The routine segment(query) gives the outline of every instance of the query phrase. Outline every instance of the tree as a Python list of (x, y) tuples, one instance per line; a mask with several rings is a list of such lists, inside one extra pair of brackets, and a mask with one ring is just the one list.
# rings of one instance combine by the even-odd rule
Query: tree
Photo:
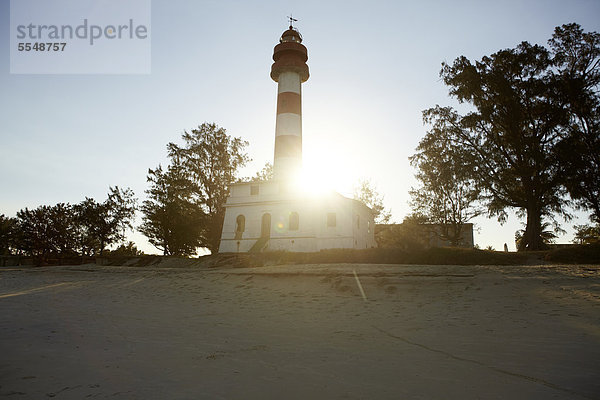
[[(437, 106), (424, 112), (425, 121), (452, 140), (452, 144), (465, 150), (466, 160), (473, 172), (489, 215), (498, 217), (501, 222), (506, 220), (508, 207), (520, 210), (526, 218), (526, 228), (518, 250), (538, 250), (546, 247), (542, 235), (542, 218), (553, 219), (555, 214), (568, 217), (563, 162), (560, 157), (564, 143), (575, 129), (575, 112), (574, 97), (567, 94), (564, 87), (571, 87), (569, 75), (561, 73), (560, 56), (553, 45), (552, 52), (542, 46), (522, 42), (517, 48), (502, 50), (473, 64), (465, 57), (459, 57), (451, 65), (444, 62), (440, 74), (445, 84), (450, 87), (450, 94), (460, 102), (470, 103), (474, 110), (463, 116), (450, 108)], [(565, 36), (555, 33), (552, 39), (567, 46)]]
[(256, 174), (251, 180), (253, 182), (268, 181), (273, 179), (273, 166), (270, 162), (266, 162), (264, 167), (258, 172)]
[(238, 170), (250, 160), (244, 152), (244, 148), (249, 144), (240, 138), (229, 136), (224, 128), (219, 127), (213, 123), (204, 123), (197, 128), (183, 134), (184, 145), (180, 146), (173, 143), (168, 143), (168, 154), (172, 161), (180, 163), (183, 168), (182, 172), (195, 186), (195, 195), (204, 215), (200, 245), (207, 248), (214, 254), (218, 252), (225, 210), (224, 206), (228, 196), (230, 184), (234, 182)]
[(48, 206), (41, 206), (32, 210), (27, 208), (17, 211), (17, 219), (18, 229), (22, 235), (22, 239), (19, 244), (20, 249), (26, 254), (31, 256), (37, 258), (40, 263), (46, 261), (49, 254), (53, 249), (50, 242), (51, 232)]
[(580, 244), (585, 244), (600, 243), (600, 225), (591, 226), (589, 225), (576, 225), (574, 227), (576, 231), (573, 241), (573, 243)]
[(105, 201), (108, 211), (108, 217), (111, 223), (113, 230), (107, 237), (110, 244), (121, 242), (125, 239), (125, 234), (128, 229), (133, 230), (133, 222), (137, 208), (137, 200), (134, 196), (134, 192), (129, 188), (121, 189), (117, 186), (113, 187), (109, 187), (108, 199)]
[(11, 255), (15, 250), (17, 230), (17, 220), (14, 218), (7, 217), (3, 214), (0, 214), (0, 255)]
[(75, 206), (76, 215), (79, 231), (79, 243), (80, 249), (83, 255), (88, 255), (91, 253), (102, 255), (106, 247), (124, 240), (127, 229), (132, 229), (132, 223), (137, 207), (137, 201), (132, 190), (128, 188), (124, 189), (117, 187), (109, 187), (109, 192), (107, 198), (104, 202), (100, 203), (91, 198), (87, 198), (83, 201)]
[(49, 240), (51, 248), (51, 252), (60, 257), (67, 256), (72, 256), (77, 254), (77, 243), (76, 236), (77, 232), (74, 209), (72, 205), (67, 203), (59, 203), (55, 205), (47, 208), (49, 223), (48, 231), (49, 233)]
[(20, 235), (19, 246), (19, 250), (37, 259), (39, 264), (47, 261), (50, 256), (60, 257), (65, 256), (71, 256), (76, 254), (75, 223), (73, 208), (70, 204), (60, 203), (54, 206), (41, 206), (32, 210), (26, 208), (17, 212), (17, 229)]
[(553, 37), (549, 43), (555, 55), (554, 60), (561, 79), (561, 91), (565, 97), (571, 113), (568, 138), (561, 147), (560, 159), (564, 162), (565, 183), (572, 199), (576, 200), (579, 206), (592, 211), (591, 219), (600, 224), (600, 103), (598, 95), (598, 87), (600, 83), (600, 34), (595, 32), (585, 33), (578, 24), (569, 24), (556, 28)]
[(238, 182), (261, 182), (268, 181), (273, 179), (273, 166), (270, 162), (266, 162), (263, 168), (259, 171), (252, 177), (243, 177), (239, 179), (238, 178)]
[(203, 240), (202, 235), (205, 216), (200, 205), (194, 195), (197, 190), (196, 186), (187, 176), (181, 164), (175, 163), (168, 167), (167, 171), (163, 171), (160, 165), (155, 170), (149, 169), (147, 179), (152, 185), (147, 191), (148, 199), (143, 202), (141, 209), (143, 216), (142, 225), (138, 228), (149, 240), (151, 244), (163, 251), (163, 255), (187, 256), (195, 254), (197, 247), (201, 246)]
[(391, 218), (391, 211), (386, 209), (383, 204), (384, 197), (378, 193), (375, 187), (369, 179), (362, 179), (354, 186), (354, 199), (360, 201), (371, 209), (373, 213), (375, 223), (380, 224), (388, 224)]
[(416, 176), (420, 183), (420, 187), (410, 189), (411, 205), (414, 215), (420, 215), (427, 224), (435, 224), (435, 229), (430, 229), (431, 233), (440, 239), (449, 242), (453, 246), (459, 246), (463, 238), (465, 223), (484, 212), (477, 202), (479, 196), (479, 192), (473, 172), (463, 148), (456, 145), (451, 137), (447, 137), (445, 130), (440, 130), (435, 127), (420, 141), (416, 154), (410, 157), (411, 165), (417, 168)]
[(111, 256), (140, 256), (144, 255), (143, 251), (137, 249), (137, 247), (134, 242), (128, 241), (127, 243), (123, 243), (118, 247), (110, 252)]
[(104, 221), (105, 209), (104, 205), (95, 201), (93, 198), (87, 198), (74, 206), (77, 224), (77, 232), (78, 248), (82, 256), (89, 256), (101, 253), (101, 248), (104, 248), (104, 244), (101, 244), (98, 236), (97, 231), (102, 229), (100, 227), (105, 225)]
[[(551, 224), (546, 221), (541, 223), (541, 231), (540, 235), (543, 242), (547, 246), (556, 242), (557, 236), (556, 232), (564, 234), (566, 232), (559, 228), (555, 227), (551, 230)], [(523, 239), (526, 230), (517, 230), (515, 233), (515, 243), (517, 248), (520, 248), (520, 243)]]

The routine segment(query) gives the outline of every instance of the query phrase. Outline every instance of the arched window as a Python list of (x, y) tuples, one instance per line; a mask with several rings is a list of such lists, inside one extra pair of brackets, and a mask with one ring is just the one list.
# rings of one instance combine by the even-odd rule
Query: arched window
[(243, 215), (239, 215), (236, 219), (236, 224), (235, 239), (241, 239), (242, 235), (245, 230), (245, 216)]
[(299, 216), (297, 212), (291, 212), (289, 216), (289, 229), (290, 231), (294, 231), (299, 229)]

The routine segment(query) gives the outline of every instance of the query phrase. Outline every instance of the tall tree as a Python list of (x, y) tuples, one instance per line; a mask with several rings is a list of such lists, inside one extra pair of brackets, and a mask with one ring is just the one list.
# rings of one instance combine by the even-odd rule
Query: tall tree
[(238, 169), (245, 165), (249, 160), (243, 149), (249, 144), (240, 138), (229, 136), (224, 128), (219, 127), (213, 123), (204, 123), (197, 128), (183, 134), (182, 138), (184, 142), (183, 147), (173, 143), (168, 143), (168, 154), (171, 160), (181, 164), (186, 175), (195, 185), (196, 195), (205, 215), (200, 246), (208, 248), (213, 254), (218, 252), (225, 210), (224, 205), (228, 196), (230, 184), (234, 182)]
[(415, 215), (423, 216), (426, 223), (435, 224), (429, 232), (444, 241), (448, 241), (453, 246), (459, 246), (464, 236), (464, 224), (482, 213), (483, 209), (478, 203), (479, 191), (472, 167), (469, 163), (469, 156), (465, 152), (464, 148), (456, 145), (452, 139), (446, 135), (447, 131), (433, 127), (420, 142), (415, 155), (410, 158), (411, 165), (417, 168), (416, 177), (421, 185), (417, 188), (410, 188), (411, 206)]
[(375, 223), (380, 224), (388, 224), (391, 218), (391, 211), (385, 208), (383, 201), (384, 197), (377, 192), (376, 188), (369, 179), (360, 179), (354, 188), (354, 199), (362, 202), (372, 210)]
[(196, 185), (189, 179), (181, 164), (174, 162), (165, 172), (160, 165), (155, 169), (148, 171), (147, 181), (152, 184), (146, 192), (148, 197), (143, 203), (141, 207), (143, 221), (138, 230), (148, 237), (151, 244), (163, 251), (163, 255), (187, 256), (196, 254), (196, 249), (202, 245), (203, 224), (205, 217), (200, 204), (195, 195), (197, 191)]
[(595, 32), (585, 33), (578, 24), (569, 24), (556, 28), (553, 36), (549, 43), (554, 55), (554, 60), (560, 80), (560, 90), (564, 97), (570, 113), (569, 135), (561, 147), (560, 159), (564, 162), (565, 184), (571, 196), (580, 207), (591, 210), (591, 220), (600, 224), (600, 101), (599, 97), (600, 73), (600, 34)]
[[(576, 128), (574, 98), (568, 94), (565, 88), (570, 86), (568, 75), (559, 72), (560, 58), (555, 45), (551, 51), (541, 46), (523, 42), (515, 48), (502, 50), (473, 64), (465, 57), (459, 57), (451, 64), (444, 63), (440, 74), (443, 80), (450, 88), (450, 95), (472, 106), (474, 110), (463, 116), (450, 108), (437, 106), (424, 112), (426, 121), (450, 138), (453, 144), (464, 149), (476, 178), (489, 214), (497, 216), (501, 222), (507, 218), (506, 208), (515, 208), (526, 216), (526, 227), (518, 250), (536, 250), (546, 247), (542, 235), (542, 218), (553, 219), (555, 214), (568, 216), (565, 207), (568, 203), (565, 189), (564, 162), (561, 158), (562, 146)], [(553, 39), (564, 44), (565, 40), (555, 33)]]
[(129, 188), (122, 189), (117, 186), (113, 187), (109, 187), (109, 191), (107, 199), (105, 203), (108, 209), (108, 217), (114, 230), (107, 236), (111, 244), (121, 242), (125, 239), (126, 231), (133, 229), (133, 221), (138, 207), (134, 192)]
[(83, 201), (74, 206), (77, 230), (78, 248), (82, 256), (88, 256), (100, 254), (102, 248), (104, 248), (104, 244), (100, 242), (97, 231), (101, 230), (104, 225), (105, 227), (104, 217), (106, 213), (104, 205), (91, 198), (86, 197)]
[(16, 245), (15, 240), (17, 233), (16, 227), (17, 225), (17, 220), (14, 218), (7, 217), (3, 214), (0, 214), (0, 255), (8, 255), (12, 254), (16, 250), (15, 245)]

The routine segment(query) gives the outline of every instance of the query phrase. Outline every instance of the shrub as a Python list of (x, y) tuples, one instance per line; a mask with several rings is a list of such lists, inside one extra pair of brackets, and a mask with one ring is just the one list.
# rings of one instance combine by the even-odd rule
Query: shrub
[(545, 259), (548, 261), (565, 263), (588, 264), (600, 264), (600, 243), (592, 243), (594, 244), (582, 245), (575, 245), (563, 248), (553, 250), (547, 253)]

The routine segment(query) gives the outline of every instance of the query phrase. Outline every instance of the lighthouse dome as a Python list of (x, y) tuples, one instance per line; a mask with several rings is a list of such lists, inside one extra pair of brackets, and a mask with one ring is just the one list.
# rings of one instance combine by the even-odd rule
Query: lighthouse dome
[(301, 43), (302, 41), (302, 37), (300, 33), (297, 30), (290, 26), (288, 30), (285, 31), (282, 35), (280, 39), (280, 43), (288, 42), (292, 42)]

